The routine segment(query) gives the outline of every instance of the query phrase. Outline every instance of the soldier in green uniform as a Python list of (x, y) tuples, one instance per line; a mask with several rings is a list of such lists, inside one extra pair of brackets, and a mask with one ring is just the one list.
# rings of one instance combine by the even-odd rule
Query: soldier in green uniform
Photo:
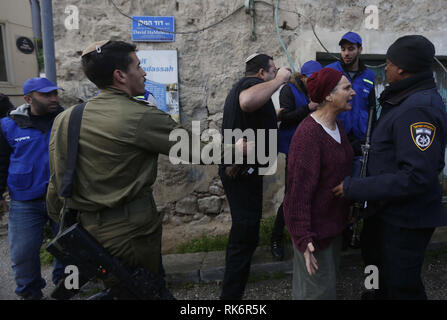
[[(67, 206), (78, 211), (78, 219), (82, 226), (91, 234), (114, 256), (131, 267), (143, 267), (155, 274), (160, 273), (161, 259), (162, 214), (157, 211), (151, 188), (157, 177), (157, 162), (159, 154), (169, 155), (170, 148), (177, 142), (168, 140), (171, 130), (181, 127), (168, 115), (146, 101), (139, 100), (134, 97), (145, 93), (145, 73), (135, 52), (136, 46), (120, 41), (101, 41), (91, 45), (82, 53), (82, 64), (85, 75), (100, 89), (100, 93), (86, 103), (81, 125), (77, 163), (72, 198), (67, 200)], [(58, 194), (65, 169), (67, 144), (67, 129), (70, 115), (73, 107), (60, 114), (54, 123), (49, 145), (51, 174), (47, 195), (48, 214), (57, 222), (62, 204)]]

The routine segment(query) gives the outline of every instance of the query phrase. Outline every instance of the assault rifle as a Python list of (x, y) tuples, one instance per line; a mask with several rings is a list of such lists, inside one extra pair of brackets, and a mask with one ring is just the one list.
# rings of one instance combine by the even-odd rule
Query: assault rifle
[[(367, 201), (355, 201), (353, 208), (353, 213), (352, 215), (354, 220), (353, 227), (353, 231), (350, 246), (354, 248), (358, 248), (360, 244), (360, 231), (359, 233), (360, 226), (360, 222), (365, 216), (365, 212), (368, 205)], [(368, 122), (365, 143), (361, 145), (362, 152), (361, 167), (360, 174), (360, 178), (365, 178), (367, 169), (369, 154), (371, 138), (372, 124), (376, 109), (373, 104), (369, 109)]]
[[(150, 273), (144, 269), (140, 268), (133, 270), (123, 265), (115, 258), (109, 254), (99, 242), (95, 239), (81, 226), (77, 222), (61, 232), (50, 242), (46, 248), (49, 252), (65, 265), (73, 265), (77, 266), (81, 277), (79, 282), (81, 286), (87, 282), (96, 279), (104, 280), (113, 279), (119, 280), (119, 287), (115, 287), (114, 292), (101, 295), (101, 299), (110, 299), (115, 298), (124, 299), (147, 300), (157, 300), (161, 299), (162, 288), (164, 288), (164, 281), (161, 276)], [(67, 211), (65, 215), (73, 214), (70, 209), (62, 209)], [(65, 291), (60, 288), (59, 295), (62, 295)], [(69, 298), (68, 292), (64, 294)]]

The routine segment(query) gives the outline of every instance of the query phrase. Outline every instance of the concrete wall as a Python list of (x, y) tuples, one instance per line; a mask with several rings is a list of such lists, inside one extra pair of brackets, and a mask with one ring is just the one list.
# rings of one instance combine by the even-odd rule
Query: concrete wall
[(38, 67), (37, 58), (35, 51), (31, 54), (24, 54), (17, 49), (16, 42), (17, 38), (24, 36), (32, 40), (33, 36), (31, 16), (31, 10), (29, 0), (21, 0), (7, 1), (0, 1), (0, 24), (5, 27), (6, 45), (6, 53), (8, 73), (8, 82), (0, 82), (0, 92), (9, 96), (12, 103), (16, 106), (24, 103), (23, 96), (22, 85), (27, 79), (38, 75)]
[[(316, 33), (329, 51), (339, 52), (338, 42), (341, 35), (350, 30), (360, 33), (364, 42), (364, 53), (384, 54), (388, 46), (402, 34), (423, 34), (434, 42), (438, 55), (447, 55), (447, 43), (444, 39), (447, 26), (447, 0), (424, 1), (414, 0), (378, 1), (318, 0), (282, 0), (279, 7), (304, 15), (279, 10), (279, 25), (283, 26), (281, 35), (296, 67), (310, 59), (315, 59), (316, 51), (324, 51), (313, 34), (308, 18), (314, 23)], [(273, 56), (277, 66), (289, 65), (276, 34), (273, 8), (277, 1), (256, 2), (255, 30), (257, 38), (254, 42), (250, 40), (251, 28), (250, 17), (241, 9), (224, 22), (203, 32), (188, 34), (177, 34), (174, 43), (138, 43), (138, 49), (178, 49), (180, 106), (181, 123), (190, 128), (192, 119), (203, 121), (203, 127), (220, 128), (225, 97), (235, 81), (243, 75), (245, 57), (254, 52), (266, 52)], [(117, 12), (109, 0), (53, 0), (57, 62), (58, 84), (65, 88), (64, 98), (67, 105), (89, 96), (97, 89), (84, 77), (80, 67), (80, 53), (91, 42), (104, 39), (118, 39), (131, 42), (131, 21)], [(159, 177), (154, 187), (157, 204), (167, 215), (166, 222), (177, 224), (202, 222), (207, 224), (228, 213), (225, 198), (220, 185), (216, 166), (169, 165), (167, 157), (160, 157)], [(214, 1), (192, 0), (115, 0), (116, 5), (129, 15), (145, 15), (176, 16), (176, 31), (188, 31), (200, 29), (225, 17), (244, 4), (243, 0), (218, 0)], [(282, 199), (284, 159), (280, 156), (277, 175), (265, 177), (264, 215), (272, 215)], [(67, 15), (63, 12), (68, 4), (79, 7), (79, 30), (68, 30), (63, 26)], [(376, 5), (379, 10), (379, 24), (377, 30), (366, 30), (364, 9), (369, 5)], [(203, 207), (204, 203), (219, 209), (210, 214)]]

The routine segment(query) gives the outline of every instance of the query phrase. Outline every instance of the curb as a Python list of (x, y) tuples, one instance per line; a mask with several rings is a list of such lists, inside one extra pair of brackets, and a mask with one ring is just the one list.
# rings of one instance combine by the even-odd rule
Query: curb
[[(169, 283), (174, 283), (178, 284), (185, 283), (199, 283), (222, 282), (225, 269), (225, 251), (215, 251), (213, 252), (205, 252), (185, 254), (171, 254), (163, 256), (163, 263), (166, 273), (165, 279)], [(291, 245), (285, 247), (285, 259), (282, 261), (276, 261), (272, 258), (269, 246), (258, 247), (253, 256), (250, 272), (250, 276), (268, 275), (277, 274), (291, 275), (293, 272), (293, 257)], [(349, 249), (342, 253), (340, 266), (347, 266), (362, 262), (360, 249)], [(432, 251), (447, 248), (447, 239), (442, 241), (434, 241), (429, 244), (426, 251)]]

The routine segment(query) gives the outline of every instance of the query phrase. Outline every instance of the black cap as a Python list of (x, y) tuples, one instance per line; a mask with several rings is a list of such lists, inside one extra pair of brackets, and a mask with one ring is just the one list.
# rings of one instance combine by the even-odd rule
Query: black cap
[(412, 73), (420, 72), (425, 70), (429, 70), (434, 62), (435, 50), (434, 44), (422, 35), (407, 35), (409, 36), (404, 36), (396, 40), (388, 49), (386, 56), (392, 63), (405, 71)]

